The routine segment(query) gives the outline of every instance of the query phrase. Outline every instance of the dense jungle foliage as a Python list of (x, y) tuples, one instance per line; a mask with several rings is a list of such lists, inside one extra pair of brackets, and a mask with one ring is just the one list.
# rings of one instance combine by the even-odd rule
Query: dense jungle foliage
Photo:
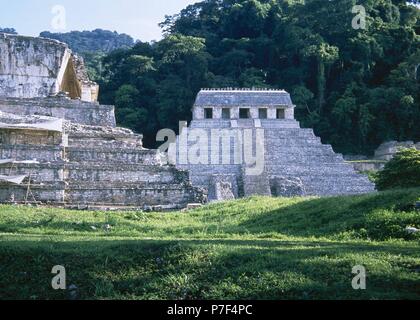
[[(197, 93), (201, 87), (258, 87), (281, 88), (289, 91), (297, 107), (297, 118), (303, 126), (313, 128), (325, 143), (331, 143), (336, 151), (348, 154), (369, 154), (385, 140), (420, 140), (420, 84), (419, 9), (403, 0), (308, 0), (304, 1), (246, 0), (207, 0), (189, 6), (176, 15), (167, 17), (161, 25), (166, 35), (161, 41), (151, 43), (137, 42), (132, 48), (115, 50), (104, 57), (88, 56), (89, 66), (97, 66), (91, 73), (101, 85), (101, 103), (115, 104), (119, 124), (145, 134), (145, 144), (150, 147), (155, 146), (155, 133), (162, 128), (177, 129), (179, 120), (190, 120), (192, 106)], [(354, 24), (361, 26), (363, 10), (354, 5), (362, 5), (366, 13), (366, 28), (354, 28)]]

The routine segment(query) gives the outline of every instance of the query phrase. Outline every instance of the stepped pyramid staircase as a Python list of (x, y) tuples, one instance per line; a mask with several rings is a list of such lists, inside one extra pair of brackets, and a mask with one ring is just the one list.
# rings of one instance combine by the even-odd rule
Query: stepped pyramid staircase
[[(312, 129), (302, 129), (294, 117), (294, 106), (289, 93), (283, 90), (263, 89), (202, 89), (197, 96), (193, 110), (193, 119), (188, 128), (184, 129), (170, 149), (170, 159), (180, 169), (189, 171), (191, 180), (194, 186), (209, 190), (209, 200), (224, 200), (220, 195), (240, 197), (253, 195), (294, 196), (328, 196), (361, 194), (375, 192), (375, 187), (366, 176), (356, 172), (351, 164), (346, 163), (342, 155), (334, 153), (332, 146), (322, 144), (321, 139), (316, 137)], [(247, 174), (249, 166), (245, 160), (245, 149), (252, 147), (253, 156), (260, 156), (258, 175)], [(185, 161), (190, 155), (190, 149), (195, 151), (199, 146), (200, 161)], [(258, 150), (257, 146), (264, 146), (264, 151)], [(223, 162), (220, 153), (226, 153)], [(220, 159), (215, 159), (213, 153), (218, 154)], [(252, 137), (252, 141), (247, 141), (247, 137)], [(231, 193), (226, 187), (230, 185)]]
[[(172, 166), (165, 165), (161, 158), (161, 154), (156, 150), (150, 150), (142, 148), (142, 137), (134, 134), (128, 129), (80, 125), (65, 121), (63, 138), (60, 134), (44, 131), (39, 133), (40, 139), (34, 139), (31, 144), (26, 138), (34, 135), (33, 131), (12, 130), (14, 134), (20, 136), (21, 143), (0, 144), (0, 159), (13, 159), (13, 164), (8, 163), (0, 164), (0, 175), (27, 175), (24, 185), (0, 184), (0, 202), (24, 203), (37, 202), (81, 208), (132, 208), (177, 209), (185, 207), (190, 203), (203, 202), (205, 198), (201, 192), (190, 184), (187, 173), (178, 170)], [(31, 163), (21, 163), (29, 158), (37, 160)], [(27, 196), (30, 187), (31, 197)], [(66, 140), (65, 147), (62, 140)]]

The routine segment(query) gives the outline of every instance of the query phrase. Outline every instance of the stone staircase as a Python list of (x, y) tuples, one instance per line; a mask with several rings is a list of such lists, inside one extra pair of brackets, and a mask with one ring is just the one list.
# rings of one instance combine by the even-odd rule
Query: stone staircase
[[(208, 148), (209, 164), (177, 164), (178, 168), (189, 171), (192, 184), (202, 188), (213, 189), (211, 176), (215, 174), (220, 176), (228, 175), (236, 177), (239, 188), (239, 196), (260, 195), (278, 195), (276, 190), (282, 190), (280, 195), (293, 194), (290, 190), (299, 191), (294, 195), (323, 196), (360, 194), (375, 192), (375, 187), (366, 176), (358, 173), (354, 170), (353, 166), (345, 162), (343, 156), (335, 153), (330, 145), (324, 145), (311, 129), (301, 129), (296, 121), (281, 121), (261, 120), (260, 128), (245, 126), (241, 127), (241, 121), (237, 122), (238, 126), (234, 128), (225, 128), (229, 121), (193, 120), (189, 131), (196, 129), (204, 130), (211, 138), (211, 132), (219, 126), (219, 122), (224, 123), (220, 126), (225, 130), (240, 131), (244, 129), (253, 130), (255, 140), (257, 129), (264, 129), (264, 141), (258, 141), (264, 144), (264, 173), (259, 176), (248, 176), (244, 174), (244, 164), (233, 163), (234, 155), (233, 148), (231, 148), (230, 157), (232, 162), (228, 164), (210, 164), (212, 149), (211, 143)], [(220, 200), (210, 191), (209, 200)], [(253, 144), (255, 154), (256, 140)]]
[(3, 144), (0, 148), (1, 159), (27, 160), (28, 158), (36, 159), (38, 163), (12, 165), (8, 164), (0, 165), (0, 175), (30, 175), (30, 196), (27, 187), (29, 180), (25, 181), (25, 186), (0, 186), (0, 201), (17, 203), (26, 202), (39, 202), (57, 205), (69, 205), (73, 207), (126, 207), (141, 208), (157, 206), (163, 209), (177, 209), (186, 207), (190, 203), (204, 202), (205, 198), (201, 191), (191, 185), (188, 174), (164, 163), (159, 152), (142, 148), (142, 138), (125, 129), (73, 125), (66, 130), (68, 146), (48, 145), (41, 146), (15, 145), (7, 146)]

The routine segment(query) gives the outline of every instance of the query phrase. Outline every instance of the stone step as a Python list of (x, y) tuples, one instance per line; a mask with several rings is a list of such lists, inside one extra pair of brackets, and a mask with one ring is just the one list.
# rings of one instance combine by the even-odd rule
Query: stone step
[(128, 181), (93, 181), (95, 182), (87, 181), (70, 180), (66, 180), (66, 188), (71, 189), (133, 189), (170, 189), (176, 187), (180, 188), (180, 185), (172, 182), (162, 182), (134, 181), (136, 182)]
[[(50, 184), (47, 183), (43, 184), (30, 184), (29, 190), (27, 185), (8, 185), (0, 184), (0, 203), (23, 203), (27, 202), (32, 203), (49, 203), (62, 202), (64, 198), (65, 192), (65, 187), (64, 183), (56, 183)], [(28, 189), (30, 192), (28, 193)]]
[(34, 183), (42, 183), (58, 181), (63, 181), (64, 177), (64, 162), (55, 162), (53, 163), (31, 164), (16, 164), (12, 166), (10, 164), (6, 164), (0, 165), (0, 175), (28, 175)]
[[(293, 164), (301, 166), (308, 166), (308, 164), (315, 165), (315, 166), (332, 164), (337, 165), (346, 165), (341, 156), (337, 155), (323, 155), (297, 154), (279, 153), (275, 155), (271, 154), (269, 155), (265, 155), (264, 159), (265, 163), (269, 163), (273, 165), (278, 165)], [(225, 163), (230, 161), (231, 166), (235, 165), (235, 156), (232, 152), (231, 154), (221, 155), (219, 156), (218, 160), (214, 160), (210, 155), (209, 166), (219, 166)], [(197, 165), (190, 164), (185, 166), (193, 168), (197, 166)], [(183, 167), (180, 164), (179, 167)]]
[(310, 139), (318, 141), (321, 141), (321, 139), (315, 135), (312, 131), (297, 132), (293, 132), (276, 130), (265, 130), (264, 132), (264, 136), (268, 139)]
[(359, 174), (355, 174), (353, 175), (342, 175), (336, 176), (332, 175), (328, 176), (307, 176), (309, 175), (300, 176), (300, 178), (304, 183), (307, 188), (313, 191), (321, 191), (325, 193), (329, 193), (333, 191), (337, 192), (341, 191), (345, 194), (352, 190), (363, 190), (367, 192), (373, 192), (375, 189), (375, 185), (369, 181), (369, 180), (366, 176)]
[(54, 163), (30, 164), (17, 164), (12, 167), (6, 164), (0, 165), (0, 175), (30, 175), (31, 179), (34, 183), (43, 183), (66, 180), (85, 181), (102, 181), (151, 182), (158, 181), (164, 183), (180, 183), (188, 180), (188, 173), (179, 171), (171, 166), (163, 166), (140, 164), (121, 164), (117, 165), (110, 163), (89, 163), (61, 162)]
[[(282, 176), (287, 175), (297, 176), (298, 175), (343, 175), (347, 174), (351, 175), (356, 174), (352, 165), (341, 163), (329, 163), (315, 164), (312, 166), (307, 163), (297, 164), (290, 164), (290, 165), (283, 163), (279, 164), (271, 163), (265, 165), (265, 171), (273, 175), (274, 174)], [(214, 165), (210, 166), (204, 165), (189, 165), (179, 167), (185, 170), (190, 170), (190, 176), (197, 175), (225, 174), (237, 173), (240, 172), (241, 166), (239, 165)]]
[[(292, 129), (272, 129), (258, 128), (258, 130), (264, 130), (264, 136), (268, 139), (313, 139), (319, 141), (321, 139), (317, 137), (312, 130)], [(215, 127), (214, 125), (210, 125), (207, 127), (190, 127), (188, 131), (191, 140), (192, 138), (199, 133), (204, 130), (204, 131), (208, 137), (216, 137), (222, 135), (230, 135), (234, 136), (237, 131), (243, 132), (243, 129), (253, 130), (253, 136), (255, 137), (256, 128), (237, 128)], [(201, 131), (197, 131), (197, 129)]]
[(341, 158), (342, 157), (336, 156), (322, 156), (302, 155), (298, 155), (280, 154), (275, 157), (270, 156), (270, 157), (265, 158), (265, 162), (273, 164), (283, 164), (292, 163), (299, 166), (308, 165), (309, 162), (317, 166), (327, 164), (334, 164), (336, 165), (344, 163)]
[[(296, 159), (301, 159), (300, 162), (306, 162), (311, 165), (317, 165), (318, 163), (329, 162), (336, 163), (336, 161), (344, 163), (344, 161), (341, 154), (336, 154), (331, 150), (327, 148), (326, 149), (314, 148), (298, 148), (293, 147), (289, 148), (279, 148), (279, 151), (275, 153), (271, 153), (265, 152), (264, 157), (265, 162), (286, 163), (292, 162)], [(185, 151), (177, 152), (176, 156), (178, 163), (185, 160), (189, 162), (206, 161), (210, 165), (219, 165), (223, 160), (230, 161), (230, 164), (238, 164), (234, 162), (245, 158), (245, 154), (239, 150), (239, 154), (237, 157), (236, 155), (238, 151), (234, 149), (230, 149), (228, 153), (224, 153), (222, 148), (219, 153), (217, 149), (214, 150), (210, 148), (206, 153), (208, 155), (203, 156), (203, 160), (197, 160), (193, 151), (183, 152)], [(219, 156), (218, 161), (213, 161), (213, 153), (218, 154)], [(255, 158), (256, 149), (254, 149), (250, 155)]]
[(35, 160), (35, 159), (40, 162), (53, 162), (63, 160), (63, 155), (64, 147), (56, 146), (49, 146), (21, 145), (9, 145), (1, 144), (0, 153), (0, 159), (13, 159), (18, 161)]
[(308, 185), (316, 185), (323, 186), (321, 185), (329, 186), (327, 185), (340, 186), (351, 186), (355, 185), (360, 186), (373, 187), (373, 184), (364, 176), (360, 176), (356, 175), (341, 175), (319, 176), (315, 176), (303, 175), (299, 177)]
[(66, 197), (65, 199), (67, 203), (77, 204), (108, 203), (108, 204), (123, 203), (126, 205), (138, 206), (169, 205), (176, 203), (183, 207), (195, 201), (194, 196), (193, 188), (185, 188), (177, 184), (166, 187), (144, 188), (115, 188), (111, 185), (107, 188), (90, 186), (85, 188), (71, 185), (67, 191), (66, 189)]
[(354, 170), (353, 166), (347, 164), (341, 163), (324, 163), (309, 165), (305, 163), (301, 165), (297, 164), (289, 164), (291, 165), (271, 163), (265, 165), (265, 170), (271, 174), (290, 175), (294, 176), (297, 175), (343, 175), (348, 174), (352, 175), (357, 173)]
[(66, 166), (65, 173), (65, 179), (71, 181), (87, 181), (91, 182), (102, 181), (117, 182), (121, 181), (128, 182), (148, 182), (175, 183), (181, 181), (180, 176), (170, 167), (145, 166), (141, 165), (136, 166), (132, 165), (106, 166), (101, 166), (89, 164), (79, 164), (77, 165)]
[(143, 146), (142, 145), (136, 142), (129, 142), (112, 140), (106, 141), (108, 140), (96, 139), (69, 139), (68, 146), (71, 147), (79, 147), (96, 148), (101, 147), (106, 148), (127, 149), (131, 149), (140, 148)]
[(72, 162), (97, 162), (119, 164), (119, 163), (126, 164), (160, 165), (162, 163), (162, 159), (156, 150), (121, 148), (92, 148), (72, 147), (66, 149), (66, 157)]
[(183, 170), (190, 170), (190, 176), (197, 175), (209, 175), (209, 176), (213, 174), (239, 174), (241, 171), (242, 166), (238, 165), (216, 165), (212, 166), (204, 165), (180, 165), (179, 168)]
[(68, 120), (76, 123), (110, 127), (114, 127), (115, 123), (114, 106), (106, 106), (63, 97), (49, 97), (44, 99), (36, 98), (27, 98), (23, 99), (17, 98), (7, 98), (1, 97), (0, 99), (1, 111), (21, 115), (36, 115), (53, 117)]
[(276, 146), (283, 147), (293, 146), (300, 147), (306, 147), (322, 146), (322, 144), (320, 140), (311, 138), (295, 138), (291, 139), (283, 138), (273, 138), (265, 137), (264, 142), (265, 140), (265, 145), (272, 147), (278, 147)]

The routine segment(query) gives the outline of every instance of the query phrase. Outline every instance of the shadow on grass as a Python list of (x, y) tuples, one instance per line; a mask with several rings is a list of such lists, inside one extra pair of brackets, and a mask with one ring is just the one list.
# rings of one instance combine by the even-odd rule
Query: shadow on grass
[[(0, 299), (66, 299), (66, 292), (52, 290), (50, 285), (52, 277), (51, 270), (54, 265), (66, 266), (68, 285), (73, 284), (77, 285), (81, 299), (282, 299), (420, 299), (420, 275), (416, 270), (420, 263), (420, 253), (416, 244), (392, 244), (374, 245), (367, 243), (354, 243), (298, 241), (196, 240), (159, 241), (153, 240), (99, 240), (95, 241), (70, 241), (66, 242), (40, 241), (5, 241), (0, 246)], [(368, 271), (368, 290), (361, 292), (351, 288), (352, 267), (359, 264), (365, 265)]]

